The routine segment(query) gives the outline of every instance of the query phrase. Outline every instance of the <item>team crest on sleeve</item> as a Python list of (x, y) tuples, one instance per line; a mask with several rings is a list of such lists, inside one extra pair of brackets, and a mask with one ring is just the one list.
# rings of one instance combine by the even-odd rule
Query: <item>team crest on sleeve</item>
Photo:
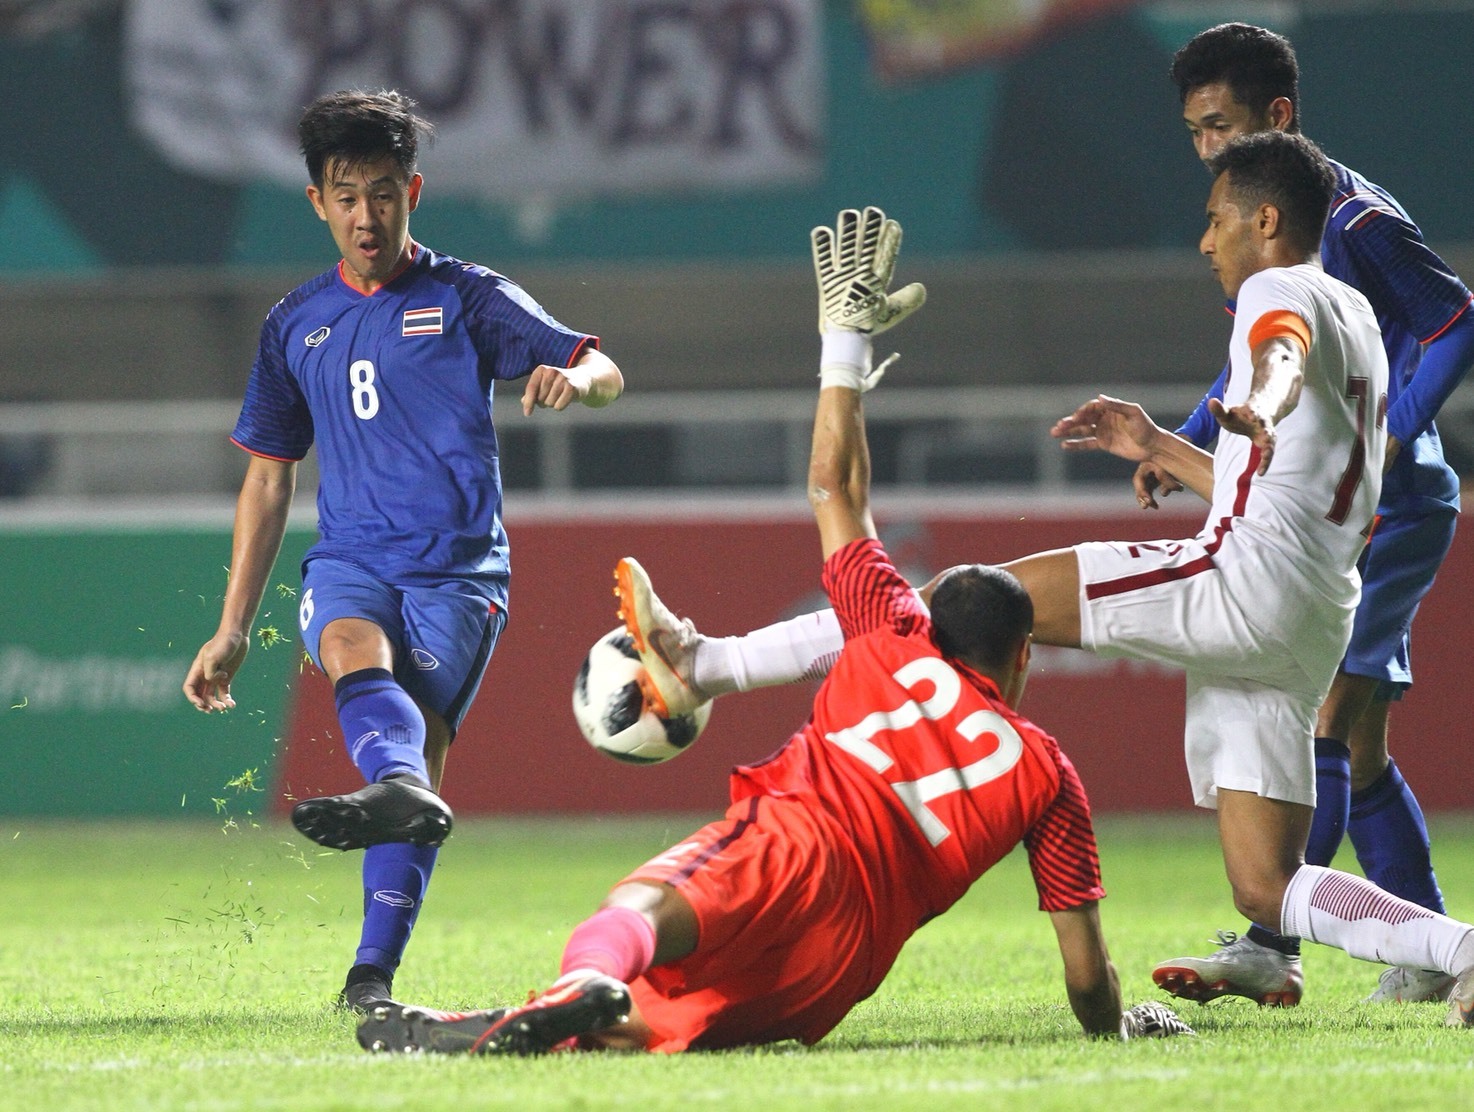
[(402, 336), (429, 335), (437, 335), (443, 333), (443, 309), (439, 306), (424, 308), (417, 308), (404, 311), (402, 323)]

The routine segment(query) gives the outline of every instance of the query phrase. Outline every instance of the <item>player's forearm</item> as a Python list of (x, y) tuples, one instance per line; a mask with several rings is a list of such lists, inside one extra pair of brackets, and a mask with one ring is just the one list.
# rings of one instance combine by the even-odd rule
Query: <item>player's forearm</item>
[(1243, 404), (1249, 409), (1264, 416), (1270, 424), (1277, 424), (1291, 413), (1298, 403), (1304, 380), (1305, 350), (1296, 340), (1284, 336), (1275, 336), (1263, 341), (1253, 350), (1254, 367), (1250, 392)]
[(1107, 962), (1100, 980), (1091, 986), (1080, 988), (1069, 986), (1067, 990), (1072, 1010), (1085, 1033), (1093, 1037), (1120, 1037), (1122, 1006), (1116, 970), (1112, 964)]
[(257, 466), (253, 459), (237, 503), (233, 536), (231, 564), (220, 625), (221, 631), (243, 635), (248, 633), (259, 609), (270, 574), (280, 550), (295, 485), (295, 464), (285, 467)]
[(1225, 366), (1211, 387), (1192, 412), (1176, 430), (1177, 434), (1198, 447), (1206, 448), (1218, 434), (1218, 425), (1211, 413), (1208, 400), (1217, 397), (1221, 402), (1226, 382), (1228, 368)]
[(1117, 972), (1108, 954), (1100, 923), (1097, 903), (1093, 901), (1079, 906), (1050, 913), (1050, 918), (1058, 939), (1065, 972), (1065, 985), (1071, 1008), (1087, 1035), (1096, 1036), (1119, 1036), (1122, 1008)]
[(846, 387), (821, 388), (815, 416), (808, 480), (808, 496), (818, 524), (825, 558), (850, 541), (875, 534), (869, 508), (870, 464), (859, 391)]
[(811, 452), (810, 485), (819, 484), (857, 511), (863, 511), (869, 503), (870, 463), (859, 392), (840, 387), (821, 390), (819, 406), (816, 412), (814, 439)]
[(1166, 470), (1186, 487), (1207, 501), (1211, 501), (1213, 492), (1213, 456), (1179, 435), (1162, 430), (1153, 445), (1150, 461)]
[(1426, 346), (1420, 363), (1411, 381), (1387, 411), (1387, 433), (1407, 445), (1426, 431), (1445, 402), (1474, 366), (1474, 309), (1466, 309), (1445, 332)]

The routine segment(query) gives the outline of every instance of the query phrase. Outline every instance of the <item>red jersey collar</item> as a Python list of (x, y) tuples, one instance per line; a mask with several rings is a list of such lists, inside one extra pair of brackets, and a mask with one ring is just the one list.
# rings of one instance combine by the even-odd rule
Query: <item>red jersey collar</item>
[(379, 288), (372, 293), (364, 293), (345, 278), (343, 271), (346, 261), (341, 258), (336, 268), (339, 279), (343, 285), (354, 293), (364, 297), (371, 297), (391, 284), (417, 262), (422, 246), (410, 238), (409, 243), (411, 250), (409, 258), (383, 282)]

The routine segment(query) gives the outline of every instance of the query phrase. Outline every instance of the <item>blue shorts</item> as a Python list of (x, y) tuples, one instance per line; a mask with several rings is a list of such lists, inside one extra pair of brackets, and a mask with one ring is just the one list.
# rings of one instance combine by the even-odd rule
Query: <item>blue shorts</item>
[(1363, 579), (1362, 597), (1355, 614), (1352, 633), (1342, 669), (1348, 673), (1380, 680), (1376, 698), (1396, 701), (1412, 682), (1410, 658), (1410, 630), (1415, 615), (1451, 545), (1457, 520), (1456, 511), (1450, 509), (1416, 516), (1382, 515), (1358, 566)]
[(394, 649), (394, 677), (417, 702), (440, 715), (450, 727), (452, 738), (467, 713), (507, 619), (504, 612), (467, 581), (449, 580), (435, 586), (405, 586), (386, 583), (357, 565), (330, 557), (315, 557), (304, 563), (302, 592), (299, 601), (299, 623), (306, 651), (320, 668), (320, 635), (329, 623), (339, 618), (360, 618), (373, 622), (385, 633)]

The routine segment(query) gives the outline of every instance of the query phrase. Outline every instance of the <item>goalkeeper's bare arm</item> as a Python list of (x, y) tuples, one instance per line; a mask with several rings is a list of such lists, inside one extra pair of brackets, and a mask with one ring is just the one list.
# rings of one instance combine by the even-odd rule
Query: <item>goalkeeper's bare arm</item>
[(862, 210), (843, 209), (834, 228), (820, 226), (812, 230), (811, 241), (820, 302), (821, 386), (812, 439), (808, 489), (825, 558), (854, 539), (877, 536), (869, 507), (870, 467), (860, 395), (873, 387), (893, 358), (873, 368), (871, 337), (898, 324), (923, 304), (926, 290), (916, 282), (893, 294), (888, 292), (902, 238), (900, 225), (874, 206)]

